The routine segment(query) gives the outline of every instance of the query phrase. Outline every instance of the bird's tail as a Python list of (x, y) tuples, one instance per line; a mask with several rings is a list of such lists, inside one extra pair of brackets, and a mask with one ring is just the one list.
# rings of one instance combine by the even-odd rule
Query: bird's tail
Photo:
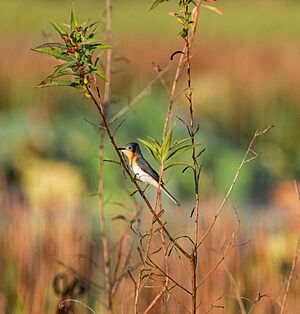
[(174, 197), (168, 192), (164, 186), (161, 186), (161, 188), (170, 199), (178, 206), (180, 206), (180, 203), (174, 198), (176, 197)]

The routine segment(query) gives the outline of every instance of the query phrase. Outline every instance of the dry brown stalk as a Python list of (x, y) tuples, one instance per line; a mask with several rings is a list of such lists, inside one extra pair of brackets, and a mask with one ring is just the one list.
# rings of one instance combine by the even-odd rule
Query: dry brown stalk
[(109, 120), (108, 124), (110, 125), (117, 121), (119, 119), (128, 111), (139, 102), (139, 101), (150, 93), (151, 89), (158, 80), (166, 73), (170, 70), (171, 66), (171, 64), (169, 64), (154, 77), (143, 90), (130, 101), (130, 103), (125, 106), (116, 114)]
[(95, 311), (86, 304), (83, 302), (79, 300), (73, 299), (66, 299), (62, 301), (58, 304), (58, 308), (61, 309), (64, 307), (64, 303), (69, 302), (77, 303), (82, 305), (83, 306), (91, 312), (95, 314)]
[[(184, 46), (178, 62), (169, 96), (169, 104), (167, 113), (163, 129), (163, 134), (165, 135), (167, 131), (168, 126), (172, 113), (173, 105), (176, 99), (177, 98), (175, 94), (177, 87), (178, 82), (183, 70), (183, 68), (187, 61), (186, 54), (186, 49), (187, 47), (185, 43)], [(198, 1), (193, 10), (193, 23), (190, 32), (190, 46), (193, 46), (194, 41), (196, 32), (196, 30), (198, 23), (198, 19), (202, 0), (201, 0), (199, 1)], [(160, 76), (160, 80), (161, 80), (163, 85), (165, 85), (161, 78), (163, 76)]]
[[(203, 243), (213, 228), (219, 216), (233, 189), (244, 165), (251, 161), (259, 158), (259, 156), (253, 149), (254, 144), (257, 138), (267, 133), (273, 126), (274, 125), (270, 125), (261, 131), (258, 129), (256, 130), (254, 135), (252, 139), (249, 144), (247, 149), (235, 174), (234, 178), (226, 194), (217, 211), (214, 216), (214, 218), (211, 224), (206, 231), (200, 240), (198, 244), (198, 247)], [(250, 157), (249, 158), (249, 154), (253, 154), (254, 152), (254, 156)]]
[(233, 232), (231, 239), (227, 245), (225, 251), (222, 256), (215, 265), (204, 277), (198, 284), (196, 288), (198, 289), (216, 270), (219, 266), (225, 259), (226, 257), (231, 251), (235, 246), (235, 235)]
[[(130, 260), (134, 246), (133, 240), (129, 247), (129, 249), (126, 255), (125, 261), (123, 262), (123, 266), (121, 267), (122, 254), (124, 239), (128, 234), (131, 227), (132, 226), (128, 225), (121, 235), (118, 242), (118, 251), (117, 260), (116, 264), (112, 281), (112, 296), (115, 296), (122, 279), (123, 278), (128, 274), (128, 268)], [(142, 207), (136, 204), (136, 210), (133, 214), (131, 218), (131, 221), (135, 221), (138, 217), (139, 216), (142, 209)]]
[(224, 262), (223, 266), (234, 288), (234, 290), (235, 296), (240, 308), (241, 314), (247, 314), (247, 312), (244, 305), (239, 289), (238, 284), (235, 279), (233, 275), (229, 269), (228, 268), (226, 264)]
[[(195, 195), (195, 200), (193, 212), (194, 214), (194, 246), (193, 251), (190, 258), (192, 273), (192, 312), (196, 314), (197, 306), (197, 277), (198, 255), (198, 241), (199, 225), (198, 221), (199, 217), (199, 182), (201, 170), (199, 167), (196, 154), (195, 139), (195, 135), (196, 133), (194, 125), (193, 104), (192, 78), (191, 73), (191, 35), (193, 39), (195, 34), (196, 28), (196, 23), (194, 20), (194, 27), (191, 34), (187, 33), (186, 37), (184, 38), (185, 42), (185, 56), (186, 60), (187, 82), (187, 88), (186, 97), (188, 101), (189, 109), (189, 128), (188, 128), (192, 146), (192, 156), (191, 156), (193, 164), (194, 189)], [(197, 21), (201, 4), (201, 0), (197, 2), (197, 3), (194, 9), (193, 15), (194, 19), (196, 17)], [(185, 4), (184, 9), (185, 16), (188, 14), (188, 4)]]
[[(102, 128), (100, 131), (100, 138), (98, 154), (99, 161), (98, 180), (98, 200), (99, 212), (100, 226), (101, 232), (100, 232), (103, 249), (104, 268), (105, 286), (105, 291), (107, 302), (107, 308), (109, 313), (113, 313), (113, 309), (112, 286), (112, 279), (110, 266), (111, 262), (109, 255), (108, 241), (105, 221), (105, 217), (103, 199), (103, 163), (104, 143), (105, 133)], [(109, 104), (111, 97), (111, 76), (112, 54), (112, 49), (108, 49), (106, 57), (106, 78), (104, 96), (103, 111), (109, 106)], [(111, 42), (111, 0), (106, 0), (105, 5), (106, 25), (106, 29), (107, 41)], [(97, 87), (98, 95), (100, 93)]]
[[(154, 225), (156, 221), (156, 219), (153, 215), (151, 225), (149, 233), (146, 235), (149, 235), (147, 245), (145, 250), (142, 251), (144, 251), (144, 255), (143, 259), (142, 266), (139, 273), (138, 279), (135, 286), (135, 313), (138, 313), (138, 301), (140, 293), (141, 287), (141, 283), (143, 278), (143, 274), (150, 254), (150, 249), (151, 243), (153, 236), (156, 231), (154, 231)], [(154, 208), (156, 213), (161, 217), (160, 212), (162, 214), (160, 193), (162, 181), (162, 176), (164, 167), (163, 164), (160, 167), (159, 176), (159, 180), (158, 185), (155, 202)], [(166, 252), (166, 248), (163, 233), (160, 232), (161, 239), (162, 245), (164, 252)], [(152, 308), (159, 299), (159, 298), (155, 297), (156, 302), (151, 302), (149, 310)], [(165, 284), (162, 290), (163, 292), (167, 287), (168, 283), (168, 279), (166, 276), (165, 283)], [(167, 260), (167, 256), (165, 255), (166, 272), (168, 272)], [(141, 239), (141, 246), (143, 250), (142, 238)]]
[(223, 311), (225, 307), (222, 305), (216, 305), (217, 302), (224, 298), (224, 296), (222, 296), (220, 297), (212, 303), (208, 311), (205, 312), (205, 314), (210, 313), (212, 310), (217, 308), (218, 309), (223, 309)]
[[(292, 264), (287, 283), (285, 289), (285, 291), (283, 297), (283, 301), (282, 299), (280, 314), (284, 314), (285, 312), (287, 300), (287, 298), (289, 291), (291, 282), (294, 275), (295, 269), (297, 262), (300, 249), (300, 234), (298, 237), (298, 240), (295, 252)], [(296, 180), (294, 180), (295, 190), (297, 198), (300, 202), (300, 199), (299, 188)]]

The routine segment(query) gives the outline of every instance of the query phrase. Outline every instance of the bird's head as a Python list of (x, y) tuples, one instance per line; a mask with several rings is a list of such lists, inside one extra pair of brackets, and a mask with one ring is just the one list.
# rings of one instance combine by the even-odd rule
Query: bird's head
[(123, 147), (119, 147), (118, 150), (120, 150), (124, 152), (124, 153), (128, 158), (130, 160), (137, 154), (135, 153), (140, 153), (140, 151), (139, 144), (134, 142), (130, 142)]

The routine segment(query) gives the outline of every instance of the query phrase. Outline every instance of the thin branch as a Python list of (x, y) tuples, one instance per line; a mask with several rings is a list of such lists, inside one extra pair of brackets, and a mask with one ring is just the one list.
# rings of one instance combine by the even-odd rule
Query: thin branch
[(62, 300), (58, 305), (58, 308), (61, 309), (65, 308), (64, 307), (64, 303), (69, 302), (77, 303), (82, 305), (91, 312), (95, 314), (95, 311), (90, 307), (86, 304), (81, 301), (74, 299), (64, 299), (66, 300)]
[(202, 244), (209, 234), (214, 226), (221, 212), (231, 193), (239, 176), (242, 169), (247, 161), (248, 156), (252, 149), (255, 142), (258, 137), (267, 133), (267, 132), (274, 126), (270, 125), (262, 131), (258, 130), (257, 129), (252, 139), (249, 144), (247, 149), (237, 170), (235, 174), (234, 178), (226, 194), (217, 211), (214, 216), (214, 218), (211, 224), (206, 231), (202, 237), (198, 244), (198, 247)]
[[(103, 200), (103, 159), (104, 140), (105, 134), (104, 130), (100, 130), (100, 135), (98, 155), (99, 159), (98, 178), (98, 191), (99, 197), (98, 201), (99, 211), (99, 216), (101, 232), (101, 238), (103, 249), (104, 268), (105, 288), (106, 295), (107, 301), (107, 308), (109, 313), (113, 313), (113, 309), (112, 286), (112, 276), (110, 267), (111, 261), (109, 251), (105, 219), (104, 205)], [(111, 98), (111, 83), (112, 49), (108, 49), (106, 57), (106, 80), (104, 90), (104, 102), (100, 104), (103, 115), (105, 118), (105, 110), (107, 111), (108, 106)], [(105, 0), (106, 32), (107, 40), (110, 44), (111, 40), (111, 13), (112, 9), (110, 0)], [(100, 92), (98, 87), (96, 84), (96, 88), (99, 99), (100, 97)], [(105, 129), (109, 126), (101, 124)]]
[(159, 266), (148, 256), (148, 258), (150, 262), (152, 264), (149, 264), (149, 262), (147, 262), (149, 266), (150, 266), (154, 265), (163, 275), (167, 277), (175, 284), (184, 291), (190, 295), (192, 295), (192, 292), (190, 291), (179, 283), (172, 277), (171, 276), (166, 274), (163, 269)]
[(215, 265), (205, 276), (199, 283), (197, 286), (197, 290), (213, 273), (214, 273), (219, 266), (225, 259), (226, 257), (231, 251), (235, 246), (234, 243), (234, 239), (235, 237), (233, 232), (232, 238), (228, 244), (226, 249), (225, 252), (220, 259)]
[(148, 208), (159, 224), (161, 226), (163, 231), (170, 241), (174, 243), (174, 244), (181, 253), (188, 258), (189, 258), (189, 256), (188, 252), (183, 249), (178, 243), (176, 243), (174, 239), (167, 229), (166, 229), (164, 225), (155, 211), (134, 177), (131, 173), (124, 159), (121, 154), (109, 128), (106, 118), (104, 115), (101, 104), (102, 104), (101, 99), (99, 99), (99, 104), (95, 97), (90, 88), (90, 87), (86, 86), (87, 91), (97, 108), (99, 113), (106, 128), (107, 135), (108, 135), (112, 145), (113, 146), (118, 157), (120, 161), (122, 167), (130, 179), (133, 184), (134, 184), (145, 203)]
[(125, 106), (116, 114), (110, 119), (108, 123), (109, 125), (114, 123), (116, 121), (121, 117), (134, 106), (143, 98), (149, 94), (153, 86), (164, 74), (168, 72), (170, 68), (170, 64), (167, 66), (161, 71), (157, 74), (155, 78), (150, 81), (146, 87), (133, 99), (130, 102), (130, 103)]
[[(280, 314), (284, 314), (285, 312), (286, 304), (291, 282), (294, 275), (295, 269), (297, 263), (300, 247), (300, 234), (298, 237), (298, 240), (295, 252), (289, 276), (286, 286), (285, 291), (281, 305), (281, 309)], [(300, 200), (299, 195), (299, 189), (297, 184), (294, 180), (296, 193), (298, 200)]]
[(230, 280), (234, 287), (235, 294), (237, 302), (238, 302), (240, 308), (241, 314), (247, 314), (247, 312), (245, 308), (244, 304), (242, 300), (238, 285), (232, 274), (224, 262), (223, 266)]

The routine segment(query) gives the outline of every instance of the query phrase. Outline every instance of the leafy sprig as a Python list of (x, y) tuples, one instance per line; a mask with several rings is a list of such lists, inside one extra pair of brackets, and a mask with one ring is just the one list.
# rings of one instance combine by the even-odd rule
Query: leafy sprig
[[(179, 156), (185, 152), (192, 149), (193, 145), (188, 143), (190, 140), (190, 138), (186, 138), (181, 140), (172, 142), (173, 131), (172, 129), (167, 132), (163, 138), (159, 141), (153, 138), (138, 138), (138, 141), (144, 145), (150, 152), (159, 165), (163, 164), (168, 163), (167, 167), (165, 169), (175, 166), (179, 165), (184, 166), (189, 166), (192, 164), (185, 162), (174, 162), (170, 163), (174, 158)], [(202, 144), (197, 144), (194, 146), (198, 146)]]
[(62, 26), (52, 21), (51, 24), (60, 36), (63, 42), (50, 42), (40, 45), (32, 50), (49, 55), (61, 61), (62, 63), (56, 66), (55, 70), (39, 84), (39, 87), (58, 86), (67, 86), (80, 89), (81, 91), (86, 92), (85, 86), (93, 79), (95, 79), (95, 75), (104, 80), (104, 75), (101, 69), (97, 65), (99, 57), (94, 58), (94, 54), (96, 50), (103, 50), (111, 48), (104, 44), (102, 39), (96, 38), (96, 23), (91, 23), (85, 22), (79, 24), (76, 17), (74, 8), (72, 8), (71, 13), (70, 24)]
[[(191, 0), (176, 0), (178, 1), (178, 5), (180, 9), (178, 13), (174, 12), (170, 12), (169, 15), (175, 17), (178, 22), (181, 26), (181, 30), (179, 34), (182, 38), (186, 38), (188, 35), (191, 24), (193, 24), (193, 19), (190, 4), (195, 4), (195, 1)], [(216, 7), (208, 5), (207, 5), (203, 3), (201, 5), (202, 7), (212, 11), (220, 15), (224, 14)], [(169, 2), (169, 0), (155, 0), (151, 7), (151, 9), (153, 9), (159, 5), (165, 2)], [(208, 3), (216, 2), (218, 0), (203, 0)]]

